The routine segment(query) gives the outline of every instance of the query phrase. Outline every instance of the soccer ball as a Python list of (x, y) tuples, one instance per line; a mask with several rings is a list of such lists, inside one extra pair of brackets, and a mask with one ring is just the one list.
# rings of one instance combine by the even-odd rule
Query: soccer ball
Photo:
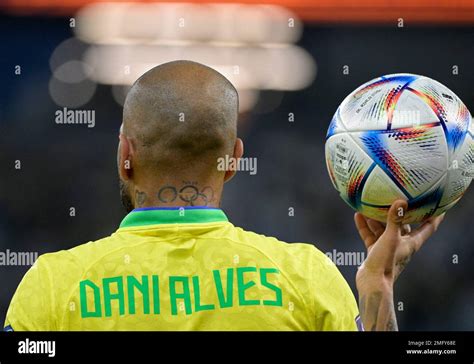
[(401, 197), (409, 202), (404, 221), (408, 223), (416, 223), (441, 214), (456, 204), (465, 192), (474, 176), (474, 148), (472, 118), (466, 106), (451, 90), (433, 79), (413, 74), (391, 74), (372, 80), (364, 84), (347, 96), (337, 110), (330, 124), (327, 134), (325, 148), (327, 166), (332, 183), (346, 203), (369, 218), (384, 222), (391, 203)]

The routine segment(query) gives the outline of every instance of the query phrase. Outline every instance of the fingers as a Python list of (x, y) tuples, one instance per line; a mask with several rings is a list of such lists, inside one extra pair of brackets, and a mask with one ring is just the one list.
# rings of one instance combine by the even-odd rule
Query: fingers
[(377, 239), (377, 238), (372, 231), (368, 225), (367, 222), (366, 218), (360, 213), (355, 213), (354, 218), (355, 224), (359, 234), (364, 244), (367, 249), (373, 244), (374, 244)]
[(445, 214), (439, 215), (441, 216), (431, 218), (424, 222), (419, 228), (415, 230), (410, 234), (411, 240), (411, 245), (415, 252), (419, 250), (421, 247), (427, 240), (438, 228), (444, 218)]
[(387, 225), (385, 230), (387, 233), (399, 235), (402, 233), (402, 222), (406, 212), (408, 205), (407, 201), (401, 200), (397, 200), (393, 202), (388, 212), (387, 219)]
[(380, 222), (369, 218), (367, 218), (367, 223), (372, 232), (377, 238), (381, 236), (385, 230), (385, 226)]

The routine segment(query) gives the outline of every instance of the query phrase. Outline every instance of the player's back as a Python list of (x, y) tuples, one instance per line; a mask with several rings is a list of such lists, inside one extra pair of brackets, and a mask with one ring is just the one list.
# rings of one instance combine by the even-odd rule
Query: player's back
[(27, 274), (17, 290), (7, 315), (6, 325), (15, 330), (351, 330), (356, 329), (357, 306), (349, 287), (336, 268), (326, 256), (309, 244), (289, 244), (232, 226), (221, 209), (201, 208), (152, 208), (135, 210), (126, 217), (117, 231), (109, 237), (68, 250), (42, 256)]

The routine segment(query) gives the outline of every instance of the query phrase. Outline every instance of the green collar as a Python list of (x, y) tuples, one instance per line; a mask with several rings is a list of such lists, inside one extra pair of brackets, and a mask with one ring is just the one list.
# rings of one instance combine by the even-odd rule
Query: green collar
[(161, 207), (139, 208), (132, 211), (124, 218), (120, 225), (120, 228), (134, 227), (141, 226), (161, 224), (205, 223), (216, 222), (227, 222), (228, 220), (226, 215), (221, 209), (198, 206), (194, 206), (192, 207)]

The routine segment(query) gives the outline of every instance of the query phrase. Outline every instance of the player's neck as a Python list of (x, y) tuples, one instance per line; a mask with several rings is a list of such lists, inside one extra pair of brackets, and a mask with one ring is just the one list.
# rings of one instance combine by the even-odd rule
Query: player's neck
[(159, 183), (147, 184), (147, 186), (136, 186), (133, 195), (133, 200), (135, 208), (153, 207), (175, 207), (198, 206), (219, 207), (221, 196), (223, 186), (211, 181), (207, 181), (203, 182), (191, 179), (191, 180), (160, 181)]

